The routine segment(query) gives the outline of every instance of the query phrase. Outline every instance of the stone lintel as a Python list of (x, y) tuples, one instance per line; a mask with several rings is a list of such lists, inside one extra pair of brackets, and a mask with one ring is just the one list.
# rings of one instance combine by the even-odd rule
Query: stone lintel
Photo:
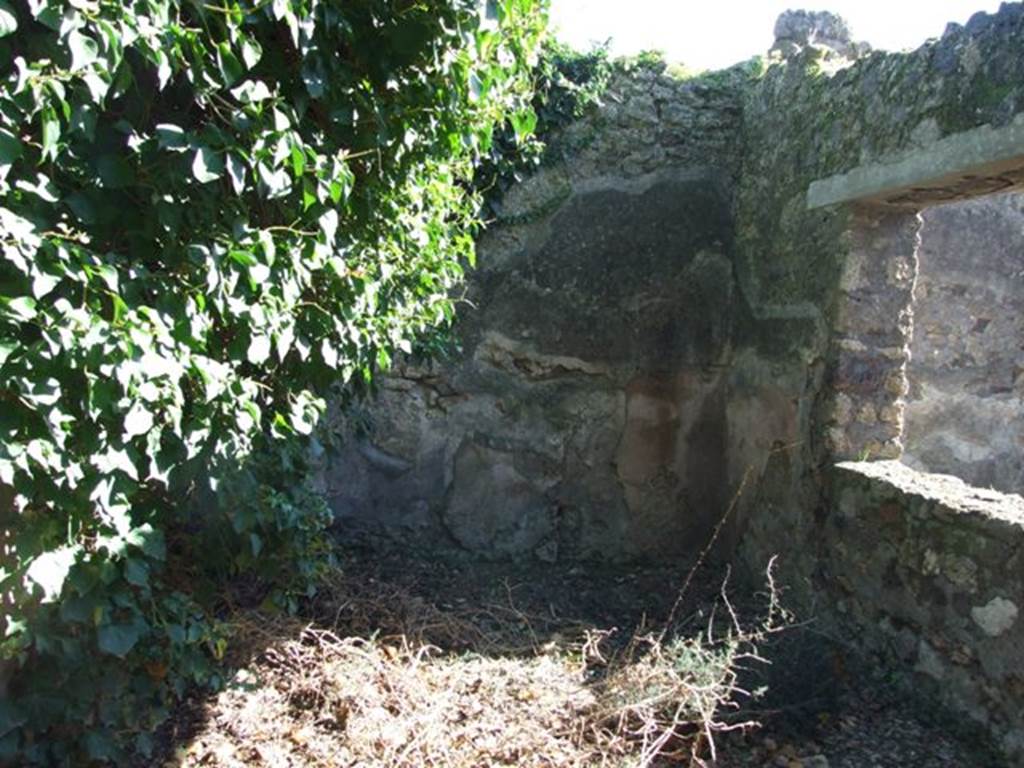
[(994, 193), (1024, 188), (1024, 120), (1018, 119), (1011, 124), (997, 128), (987, 125), (947, 136), (923, 148), (909, 150), (890, 162), (878, 162), (859, 166), (847, 172), (812, 182), (807, 192), (807, 208), (813, 209), (841, 203), (862, 202), (913, 209)]

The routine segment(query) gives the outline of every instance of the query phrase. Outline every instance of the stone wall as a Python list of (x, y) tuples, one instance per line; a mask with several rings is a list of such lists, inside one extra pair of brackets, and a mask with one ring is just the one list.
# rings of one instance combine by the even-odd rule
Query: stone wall
[[(917, 212), (936, 203), (970, 197), (1022, 183), (1024, 162), (1024, 5), (1006, 3), (996, 15), (977, 14), (965, 27), (950, 25), (943, 37), (907, 54), (871, 53), (856, 60), (810, 44), (769, 69), (757, 86), (746, 91), (741, 128), (744, 152), (736, 196), (736, 258), (738, 291), (755, 319), (752, 343), (741, 333), (733, 345), (758, 370), (773, 364), (786, 388), (775, 401), (796, 404), (799, 438), (790, 450), (752, 459), (729, 447), (726, 453), (744, 465), (755, 465), (755, 490), (741, 507), (740, 531), (744, 559), (756, 574), (772, 554), (784, 552), (785, 579), (808, 605), (816, 591), (820, 520), (829, 503), (822, 497), (823, 471), (838, 459), (897, 458), (902, 454), (907, 370), (913, 325), (911, 305), (921, 221)], [(791, 363), (757, 350), (765, 338), (787, 339)]]
[[(480, 268), (471, 278), (458, 330), (464, 349), (459, 358), (429, 372), (407, 367), (385, 382), (382, 401), (370, 411), (375, 428), (327, 470), (326, 479), (338, 517), (454, 543), (482, 553), (587, 556), (673, 555), (698, 549), (738, 488), (743, 487), (729, 540), (743, 540), (744, 557), (754, 571), (786, 545), (790, 580), (809, 593), (817, 555), (814, 513), (821, 503), (821, 471), (837, 458), (896, 458), (902, 451), (919, 209), (933, 202), (1013, 183), (1017, 170), (969, 174), (860, 201), (843, 194), (881, 175), (907, 169), (912, 183), (921, 157), (955, 161), (1024, 124), (1018, 113), (1024, 104), (1024, 11), (1014, 3), (993, 17), (982, 14), (911, 54), (869, 53), (834, 16), (793, 14), (763, 76), (747, 67), (682, 82), (643, 66), (617, 75), (599, 112), (569, 127), (555, 144), (560, 150), (541, 170), (506, 194), (498, 223), (480, 242)], [(473, 511), (486, 496), (488, 513)]]
[(907, 399), (904, 462), (923, 471), (953, 474), (975, 485), (1007, 492), (1024, 492), (1024, 196), (1005, 194), (925, 210), (914, 304), (914, 331), (908, 375), (910, 387)]
[(1024, 671), (1020, 653), (1024, 635), (1024, 499), (968, 486), (954, 477), (918, 473), (897, 462), (849, 463), (838, 464), (830, 473), (832, 503), (822, 533), (824, 548), (823, 566), (837, 613), (858, 639), (860, 647), (877, 650), (891, 666), (909, 671), (919, 692), (995, 734), (1004, 753), (1017, 762), (1024, 758)]
[(325, 472), (325, 486), (340, 522), (435, 545), (454, 545), (486, 557), (595, 558), (668, 557), (689, 553), (704, 543), (729, 490), (725, 454), (726, 382), (734, 323), (731, 190), (736, 167), (735, 143), (740, 70), (708, 82), (685, 83), (643, 68), (614, 80), (599, 113), (570, 127), (557, 143), (560, 150), (536, 175), (511, 190), (501, 204), (501, 223), (484, 235), (459, 315), (460, 354), (447, 363), (424, 368), (404, 364), (383, 382), (380, 398), (369, 411), (370, 428)]
[[(926, 668), (925, 679), (942, 678), (932, 689), (950, 710), (989, 729), (1013, 765), (1022, 760), (1019, 714), (1024, 692), (1013, 671), (1024, 667), (1018, 623), (1007, 636), (990, 637), (974, 617), (993, 630), (1020, 601), (1020, 522), (980, 523), (971, 491), (961, 487), (956, 499), (933, 498), (916, 487), (913, 472), (901, 464), (871, 463), (865, 472), (844, 478), (834, 463), (850, 458), (899, 459), (907, 438), (908, 374), (915, 320), (912, 302), (928, 221), (919, 213), (930, 206), (1020, 186), (1024, 171), (1024, 5), (1007, 4), (994, 16), (979, 14), (965, 27), (951, 26), (943, 37), (910, 54), (871, 54), (855, 62), (809, 46), (784, 64), (770, 68), (759, 86), (747, 92), (743, 124), (744, 161), (737, 190), (736, 281), (762, 335), (780, 336), (781, 322), (800, 323), (807, 330), (794, 358), (808, 361), (801, 369), (783, 364), (736, 336), (737, 355), (753, 355), (757, 367), (774, 362), (792, 385), (779, 401), (799, 403), (799, 440), (792, 450), (771, 452), (756, 472), (755, 489), (740, 511), (741, 553), (755, 576), (773, 554), (779, 554), (790, 598), (842, 635), (878, 649), (898, 669)], [(929, 569), (969, 558), (976, 566), (977, 592), (963, 594)], [(1020, 510), (1020, 499), (985, 497), (989, 510)]]

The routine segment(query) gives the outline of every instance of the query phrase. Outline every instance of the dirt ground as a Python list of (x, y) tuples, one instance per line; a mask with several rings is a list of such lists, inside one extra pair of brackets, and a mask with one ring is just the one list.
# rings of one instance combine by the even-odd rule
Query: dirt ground
[(949, 766), (999, 768), (980, 748), (954, 738), (944, 724), (930, 721), (881, 674), (868, 674), (843, 645), (805, 621), (755, 638), (757, 660), (748, 645), (724, 641), (759, 629), (769, 605), (767, 594), (738, 591), (725, 567), (639, 567), (482, 563), (451, 553), (413, 553), (374, 545), (345, 549), (338, 569), (297, 619), (241, 611), (232, 617), (234, 675), (225, 692), (186, 702), (160, 736), (160, 754), (146, 765), (233, 768), (237, 766), (620, 766), (703, 765), (731, 768), (778, 766), (785, 768), (943, 768)]

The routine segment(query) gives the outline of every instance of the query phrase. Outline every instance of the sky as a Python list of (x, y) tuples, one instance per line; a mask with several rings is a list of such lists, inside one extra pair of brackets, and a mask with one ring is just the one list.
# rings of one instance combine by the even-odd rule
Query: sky
[(851, 25), (855, 39), (867, 41), (875, 48), (897, 51), (916, 48), (929, 38), (940, 36), (949, 20), (963, 24), (977, 11), (995, 12), (1001, 0), (827, 0), (823, 3), (803, 3), (799, 0), (598, 0), (551, 0), (551, 18), (559, 38), (581, 48), (612, 38), (613, 53), (624, 55), (652, 49), (663, 50), (670, 61), (684, 63), (693, 69), (719, 69), (765, 52), (773, 42), (773, 26), (779, 14), (788, 9), (831, 10), (844, 17)]

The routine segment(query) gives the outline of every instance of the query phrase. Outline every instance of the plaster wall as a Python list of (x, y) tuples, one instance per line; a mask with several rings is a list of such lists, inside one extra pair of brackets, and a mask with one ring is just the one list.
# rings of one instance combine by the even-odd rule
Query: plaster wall
[(503, 197), (500, 222), (479, 241), (478, 269), (471, 274), (456, 333), (461, 349), (448, 360), (425, 367), (406, 362), (383, 381), (380, 398), (365, 411), (366, 432), (352, 435), (347, 451), (325, 469), (324, 485), (341, 525), (437, 546), (454, 546), (483, 557), (653, 559), (686, 556), (703, 545), (729, 490), (725, 452), (727, 382), (734, 322), (732, 188), (737, 162), (735, 146), (740, 71), (710, 84), (684, 83), (647, 69), (614, 80), (600, 112), (568, 128), (544, 168)]

